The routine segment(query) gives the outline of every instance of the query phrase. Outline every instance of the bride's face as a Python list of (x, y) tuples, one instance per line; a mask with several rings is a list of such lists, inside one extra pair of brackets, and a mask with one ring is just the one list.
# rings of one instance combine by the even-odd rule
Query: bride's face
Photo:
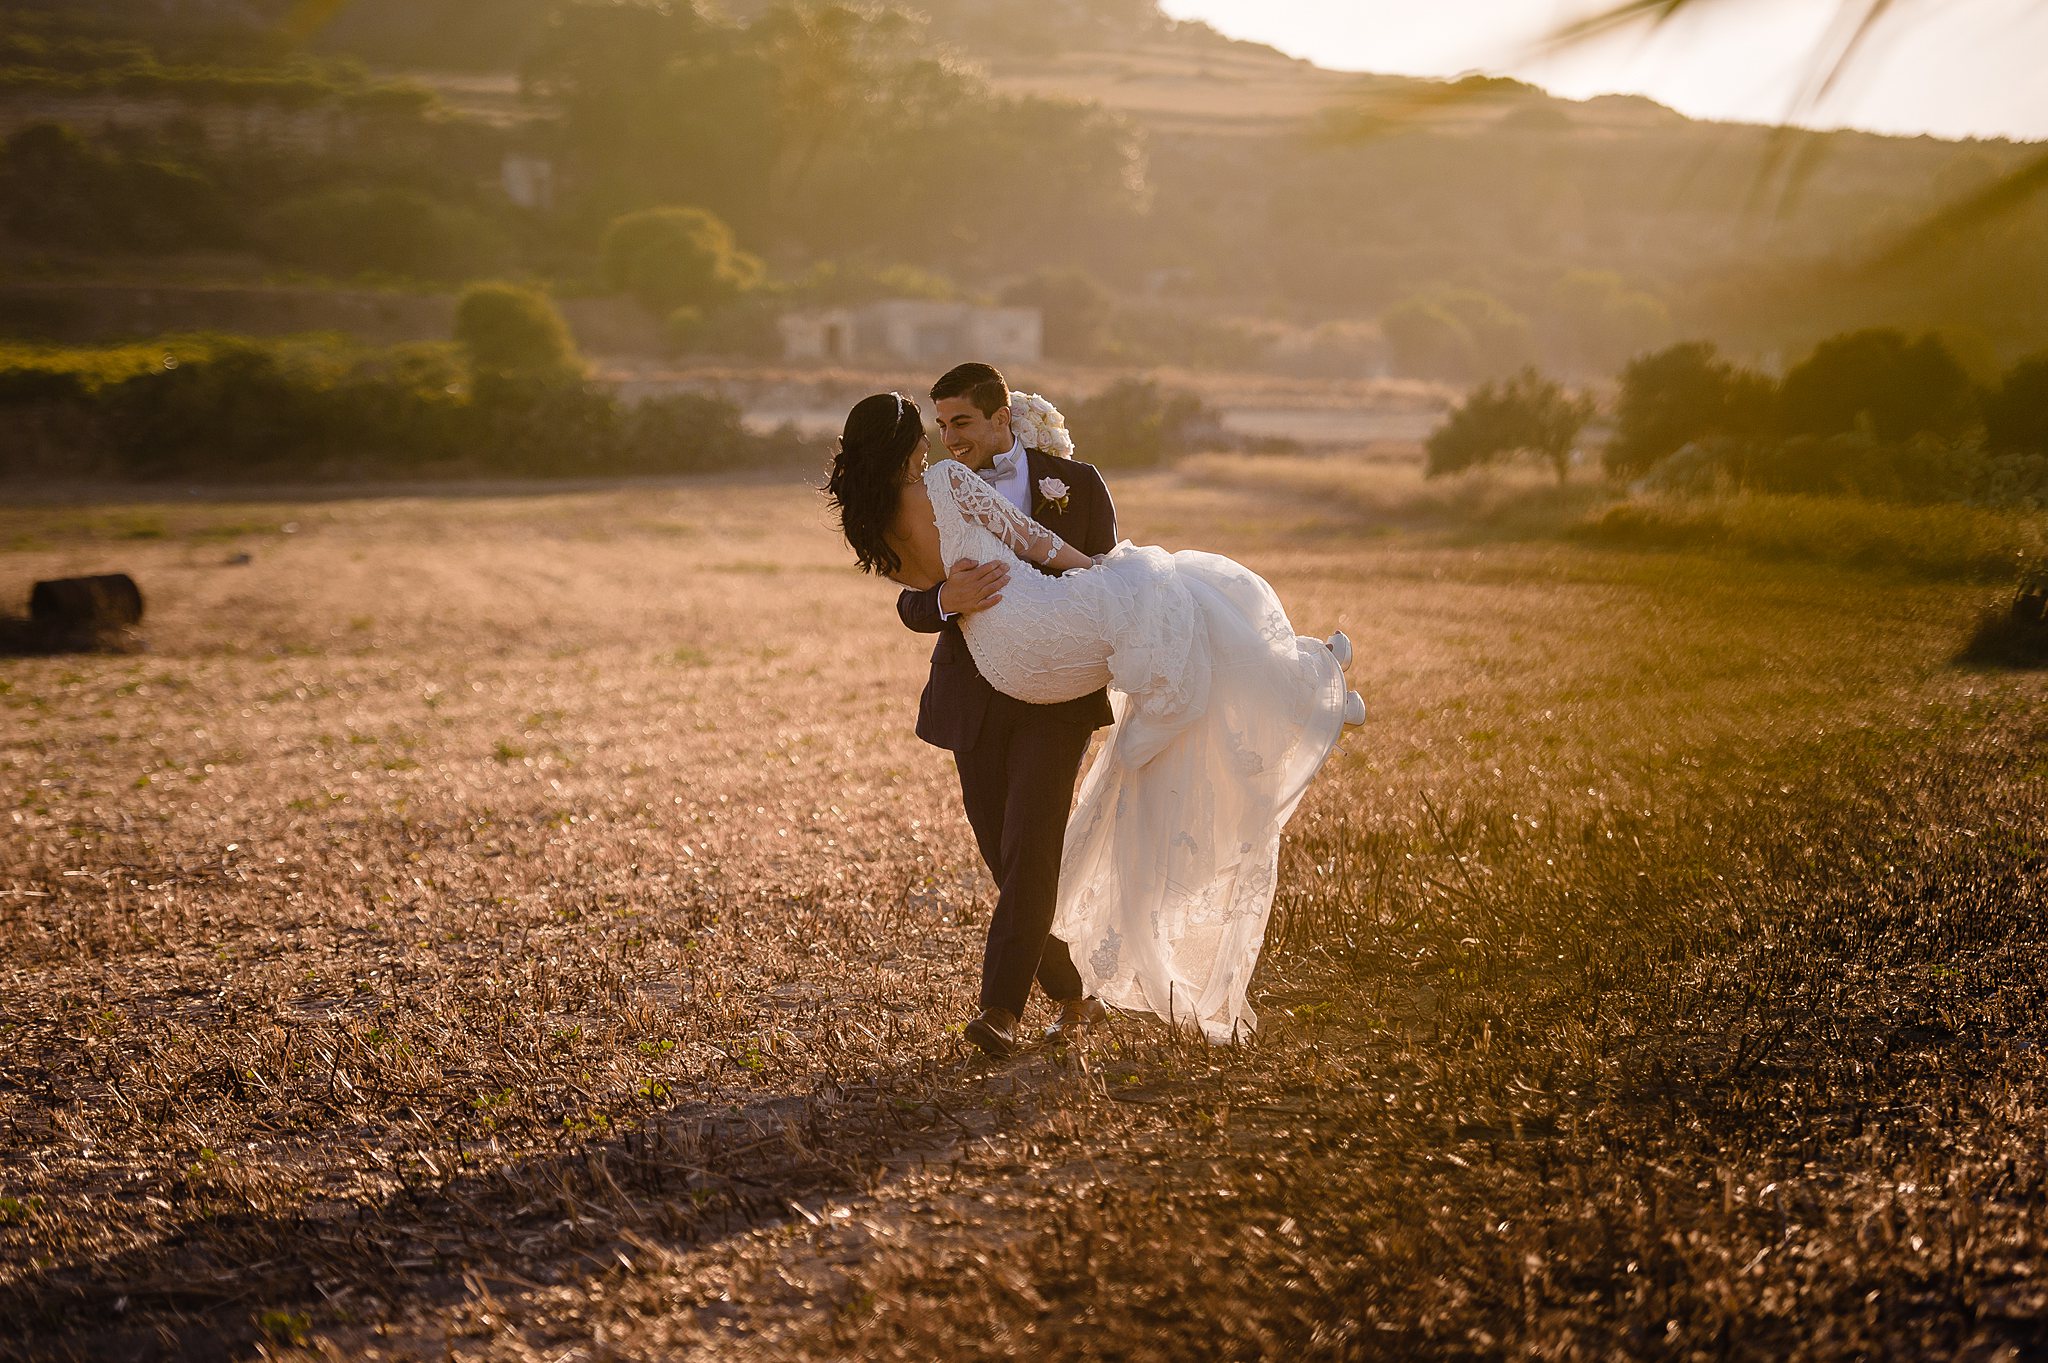
[(928, 436), (921, 436), (919, 442), (906, 459), (901, 481), (906, 485), (921, 479), (928, 466), (931, 444)]

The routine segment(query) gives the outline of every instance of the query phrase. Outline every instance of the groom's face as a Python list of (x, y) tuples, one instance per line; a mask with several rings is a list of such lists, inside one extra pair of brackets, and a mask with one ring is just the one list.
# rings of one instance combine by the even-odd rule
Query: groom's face
[(998, 456), (1009, 451), (1014, 441), (1008, 407), (999, 407), (994, 417), (983, 414), (969, 397), (939, 399), (936, 409), (944, 444), (951, 455), (967, 466), (978, 470), (988, 468)]

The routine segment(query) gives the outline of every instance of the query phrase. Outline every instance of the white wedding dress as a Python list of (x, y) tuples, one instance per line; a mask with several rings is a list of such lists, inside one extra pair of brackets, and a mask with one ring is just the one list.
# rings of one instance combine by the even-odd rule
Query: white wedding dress
[(1158, 1014), (1224, 1043), (1257, 1025), (1245, 994), (1261, 949), (1275, 889), (1280, 832), (1342, 733), (1347, 686), (1336, 658), (1322, 640), (1297, 636), (1272, 588), (1252, 571), (1221, 555), (1121, 543), (1092, 568), (1051, 577), (1023, 565), (1043, 561), (1054, 538), (959, 461), (941, 460), (924, 473), (945, 562), (1002, 560), (1016, 566), (997, 605), (961, 618), (964, 638), (982, 675), (1000, 691), (1030, 703), (1055, 703), (1110, 686), (1116, 720), (1082, 786), (1066, 832), (1053, 934), (1066, 942), (1087, 991), (1113, 1006)]

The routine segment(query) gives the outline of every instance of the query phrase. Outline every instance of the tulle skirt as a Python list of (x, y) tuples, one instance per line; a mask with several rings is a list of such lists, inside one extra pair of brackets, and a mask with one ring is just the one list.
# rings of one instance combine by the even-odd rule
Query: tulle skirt
[(1246, 567), (1219, 555), (1123, 545), (1102, 565), (1137, 616), (1117, 637), (1109, 659), (1116, 720), (1084, 781), (1067, 829), (1053, 933), (1066, 942), (1088, 991), (1117, 1008), (1150, 1012), (1226, 1043), (1257, 1025), (1246, 992), (1261, 950), (1275, 892), (1280, 834), (1312, 780), (1341, 737), (1347, 684), (1326, 643), (1297, 635), (1271, 586)]

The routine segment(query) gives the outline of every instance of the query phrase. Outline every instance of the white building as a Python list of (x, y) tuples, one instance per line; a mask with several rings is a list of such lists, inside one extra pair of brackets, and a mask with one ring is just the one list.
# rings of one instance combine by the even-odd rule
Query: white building
[(552, 210), (555, 202), (555, 169), (552, 160), (546, 157), (518, 152), (507, 152), (501, 160), (501, 189), (511, 201), (523, 208), (534, 210)]
[(888, 300), (863, 305), (786, 314), (779, 321), (787, 361), (832, 363), (909, 362), (929, 365), (975, 359), (999, 364), (1035, 362), (1043, 358), (1043, 319), (1036, 308), (980, 307), (964, 303), (917, 300)]

